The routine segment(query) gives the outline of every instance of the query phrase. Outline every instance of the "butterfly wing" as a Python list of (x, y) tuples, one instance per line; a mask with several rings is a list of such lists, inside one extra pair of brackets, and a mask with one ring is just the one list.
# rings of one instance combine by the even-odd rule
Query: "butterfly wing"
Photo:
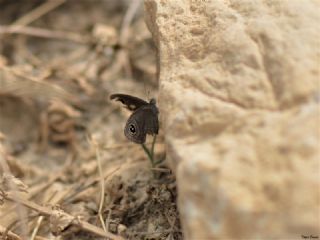
[(126, 124), (124, 131), (125, 136), (131, 141), (140, 144), (144, 143), (146, 139), (146, 135), (149, 134), (158, 134), (159, 124), (158, 119), (157, 108), (155, 112), (155, 106), (151, 105), (147, 105), (140, 108), (135, 111), (129, 118)]
[(144, 130), (145, 130), (147, 134), (152, 134), (150, 135), (158, 134), (159, 129), (158, 110), (156, 106), (151, 104), (149, 106), (143, 107), (146, 114), (146, 120), (144, 124)]
[(124, 131), (125, 136), (131, 141), (136, 143), (141, 144), (145, 142), (146, 138), (146, 134), (147, 134), (144, 128), (145, 121), (144, 117), (144, 113), (141, 108), (139, 109), (138, 109), (131, 115), (127, 121)]
[(148, 105), (149, 103), (137, 97), (132, 96), (125, 94), (112, 94), (110, 97), (111, 100), (116, 99), (114, 100), (119, 101), (126, 106), (126, 108), (130, 110), (130, 111), (134, 111), (141, 107), (145, 105)]

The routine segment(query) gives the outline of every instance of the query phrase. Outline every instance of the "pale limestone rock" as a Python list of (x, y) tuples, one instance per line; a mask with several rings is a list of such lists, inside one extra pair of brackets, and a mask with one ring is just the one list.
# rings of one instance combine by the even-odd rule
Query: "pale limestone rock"
[(247, 0), (197, 0), (183, 1), (145, 0), (146, 22), (158, 47), (159, 73), (160, 85), (159, 100), (162, 123), (166, 138), (168, 160), (177, 175), (180, 213), (185, 239), (300, 239), (304, 236), (320, 236), (320, 192), (319, 108), (320, 96), (319, 84), (320, 74), (320, 1), (304, 0), (272, 0), (259, 1)]

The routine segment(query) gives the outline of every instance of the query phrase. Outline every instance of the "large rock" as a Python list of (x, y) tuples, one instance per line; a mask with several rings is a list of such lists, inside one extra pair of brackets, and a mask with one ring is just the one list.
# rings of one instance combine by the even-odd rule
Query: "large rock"
[(185, 239), (300, 239), (311, 235), (320, 237), (320, 225), (319, 124), (320, 32), (320, 1), (282, 0), (275, 1), (225, 0), (216, 1), (206, 0), (181, 1), (145, 0), (146, 20), (158, 48), (160, 89), (159, 93), (160, 111), (166, 139), (168, 159), (177, 176), (179, 196), (179, 206)]

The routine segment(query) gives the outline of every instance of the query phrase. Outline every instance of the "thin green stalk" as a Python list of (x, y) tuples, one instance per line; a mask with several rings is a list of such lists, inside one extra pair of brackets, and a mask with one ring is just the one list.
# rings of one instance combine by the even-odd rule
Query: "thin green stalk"
[(147, 155), (151, 163), (152, 167), (154, 167), (156, 165), (154, 159), (154, 150), (156, 139), (156, 135), (154, 135), (151, 148), (151, 151), (147, 148), (145, 144), (141, 144), (143, 149)]
[(151, 154), (153, 162), (154, 164), (154, 149), (157, 136), (156, 133), (153, 137), (153, 140), (151, 150)]
[(147, 155), (151, 163), (151, 164), (153, 168), (153, 157), (149, 150), (145, 145), (146, 144), (141, 144), (141, 145), (143, 149)]

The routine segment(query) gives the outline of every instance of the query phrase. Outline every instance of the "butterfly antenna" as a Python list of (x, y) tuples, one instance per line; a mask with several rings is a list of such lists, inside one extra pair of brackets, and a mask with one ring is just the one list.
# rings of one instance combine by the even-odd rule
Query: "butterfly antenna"
[(144, 91), (144, 93), (147, 100), (148, 98), (147, 93), (147, 89), (145, 81), (143, 81)]
[(148, 90), (147, 86), (145, 81), (143, 82), (145, 95), (146, 99), (151, 100), (150, 97), (150, 90)]
[(147, 99), (150, 100), (150, 90), (147, 90)]

